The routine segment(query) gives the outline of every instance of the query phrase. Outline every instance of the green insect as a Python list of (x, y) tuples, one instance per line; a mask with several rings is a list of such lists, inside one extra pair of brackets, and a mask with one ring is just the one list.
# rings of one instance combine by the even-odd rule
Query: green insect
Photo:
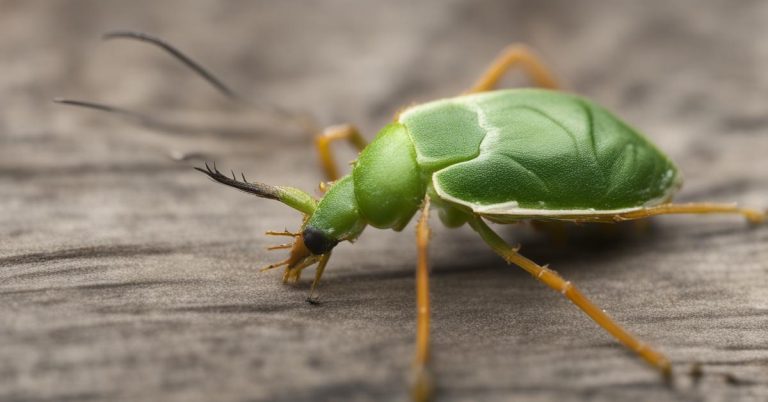
[[(523, 220), (609, 223), (646, 218), (660, 214), (740, 213), (752, 223), (764, 223), (766, 213), (729, 204), (675, 204), (671, 202), (683, 179), (673, 162), (640, 133), (603, 108), (579, 96), (558, 90), (553, 76), (530, 50), (516, 44), (505, 49), (467, 94), (404, 108), (368, 145), (352, 125), (330, 127), (317, 137), (316, 145), (327, 176), (333, 181), (319, 200), (298, 189), (241, 180), (223, 174), (214, 167), (197, 168), (215, 181), (261, 197), (278, 200), (306, 216), (298, 233), (276, 233), (295, 237), (288, 259), (266, 268), (285, 266), (284, 281), (297, 281), (304, 269), (318, 263), (312, 289), (314, 292), (335, 247), (343, 242), (356, 240), (367, 227), (402, 231), (421, 209), (417, 227), (417, 340), (413, 394), (415, 400), (425, 400), (431, 397), (432, 382), (429, 372), (428, 215), (431, 208), (436, 209), (443, 224), (452, 227), (470, 225), (491, 248), (509, 263), (523, 268), (535, 278), (564, 295), (613, 336), (665, 375), (671, 374), (671, 364), (665, 356), (634, 337), (553, 270), (529, 260), (504, 241), (488, 226), (487, 221), (505, 224)], [(330, 149), (331, 141), (347, 139), (361, 151), (349, 174), (339, 178)], [(499, 80), (513, 66), (521, 66), (540, 88), (493, 90)]]

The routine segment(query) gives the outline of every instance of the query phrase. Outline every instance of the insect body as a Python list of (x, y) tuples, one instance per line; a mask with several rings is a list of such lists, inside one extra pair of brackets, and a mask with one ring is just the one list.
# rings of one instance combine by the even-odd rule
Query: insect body
[[(431, 203), (438, 209), (442, 223), (453, 227), (468, 224), (501, 256), (564, 295), (629, 348), (668, 376), (672, 370), (668, 359), (624, 330), (555, 271), (537, 264), (518, 253), (518, 248), (507, 245), (484, 221), (510, 223), (525, 219), (582, 222), (614, 222), (675, 213), (734, 213), (744, 215), (752, 224), (765, 221), (765, 213), (728, 204), (674, 204), (670, 201), (683, 182), (675, 164), (640, 133), (603, 108), (581, 97), (550, 89), (489, 90), (509, 64), (509, 59), (525, 64), (540, 84), (552, 83), (551, 77), (525, 49), (513, 47), (503, 54), (470, 94), (410, 107), (398, 114), (393, 122), (384, 127), (369, 146), (362, 146), (359, 134), (352, 126), (334, 127), (318, 138), (317, 145), (328, 175), (334, 179), (335, 171), (328, 146), (329, 140), (347, 138), (362, 150), (349, 175), (337, 179), (317, 203), (307, 194), (302, 205), (280, 199), (307, 215), (287, 260), (273, 266), (286, 265), (285, 280), (297, 280), (302, 269), (319, 260), (313, 289), (317, 284), (334, 247), (341, 242), (355, 240), (367, 226), (383, 229), (403, 230), (421, 207), (423, 211), (418, 227), (417, 301), (418, 315), (415, 400), (428, 399), (430, 384), (427, 368), (429, 323), (426, 246), (428, 242), (427, 213)], [(209, 167), (203, 171), (216, 181), (237, 187), (263, 185), (236, 181)], [(250, 191), (264, 197), (263, 190)]]
[(449, 226), (461, 225), (477, 215), (504, 222), (525, 218), (570, 219), (611, 219), (618, 214), (639, 210), (668, 202), (680, 184), (680, 177), (673, 163), (646, 139), (605, 110), (584, 99), (563, 92), (535, 89), (512, 89), (446, 99), (407, 109), (381, 131), (373, 142), (362, 151), (350, 175), (339, 180), (320, 202), (304, 227), (304, 243), (314, 255), (324, 254), (341, 241), (355, 239), (367, 225), (382, 229), (402, 230), (420, 207), (426, 194), (440, 210), (442, 221)]
[[(614, 222), (667, 214), (733, 213), (742, 215), (754, 224), (765, 221), (766, 213), (729, 204), (673, 204), (672, 198), (683, 182), (675, 165), (646, 138), (606, 110), (585, 99), (559, 90), (551, 74), (526, 47), (510, 46), (498, 58), (468, 94), (410, 107), (398, 114), (368, 145), (352, 125), (330, 127), (317, 137), (316, 144), (327, 176), (334, 181), (319, 201), (301, 190), (238, 179), (222, 174), (216, 167), (196, 168), (218, 182), (264, 198), (277, 200), (305, 214), (299, 233), (279, 233), (295, 237), (288, 259), (266, 268), (286, 266), (284, 281), (297, 281), (303, 269), (318, 262), (312, 291), (320, 280), (333, 249), (341, 242), (355, 240), (367, 226), (401, 231), (421, 208), (417, 229), (417, 341), (413, 395), (415, 400), (427, 400), (432, 393), (428, 365), (429, 354), (428, 215), (431, 204), (438, 210), (442, 222), (448, 226), (470, 225), (494, 251), (509, 263), (517, 265), (548, 286), (560, 292), (617, 339), (663, 373), (671, 374), (671, 364), (664, 356), (626, 331), (556, 272), (521, 255), (518, 247), (510, 247), (485, 222), (510, 223), (525, 219), (583, 222)], [(345, 138), (361, 151), (349, 175), (338, 178), (329, 143)], [(522, 66), (542, 89), (492, 90), (511, 66)], [(133, 33), (120, 33), (111, 37), (130, 37), (169, 47), (155, 38)], [(124, 113), (119, 109), (76, 101), (63, 102)], [(194, 63), (193, 68), (210, 81), (210, 74)]]
[[(725, 204), (671, 204), (671, 199), (682, 183), (681, 176), (672, 161), (643, 136), (606, 110), (585, 99), (564, 92), (541, 89), (512, 89), (484, 92), (436, 101), (406, 109), (380, 131), (373, 142), (362, 150), (350, 174), (337, 180), (317, 203), (307, 194), (300, 206), (294, 200), (278, 199), (308, 215), (297, 236), (290, 257), (278, 265), (287, 265), (285, 280), (297, 280), (301, 270), (315, 262), (320, 261), (313, 289), (317, 283), (333, 248), (341, 242), (355, 240), (367, 226), (383, 229), (403, 230), (421, 206), (425, 211), (418, 225), (421, 239), (427, 239), (426, 212), (431, 202), (439, 211), (442, 222), (448, 226), (471, 225), (492, 248), (509, 262), (520, 266), (549, 286), (561, 292), (618, 339), (664, 373), (669, 374), (672, 367), (666, 358), (625, 331), (558, 274), (529, 260), (507, 245), (482, 220), (509, 223), (525, 219), (589, 222), (613, 222), (672, 213), (739, 213), (755, 224), (765, 219), (764, 213)], [(237, 182), (214, 169), (199, 169), (217, 181), (248, 191), (247, 186), (266, 186), (260, 183)], [(425, 282), (417, 288), (426, 294), (426, 240), (420, 241), (420, 277)], [(428, 315), (420, 318), (421, 337), (427, 337)], [(354, 128), (344, 127), (329, 133), (345, 132), (356, 136)], [(429, 299), (422, 295), (419, 310), (422, 316)], [(427, 389), (426, 380), (419, 376), (416, 389)], [(253, 189), (257, 195), (275, 198), (262, 189)], [(421, 355), (427, 356), (425, 339), (420, 341)], [(426, 356), (417, 360), (426, 371)], [(272, 194), (287, 190), (276, 187)]]

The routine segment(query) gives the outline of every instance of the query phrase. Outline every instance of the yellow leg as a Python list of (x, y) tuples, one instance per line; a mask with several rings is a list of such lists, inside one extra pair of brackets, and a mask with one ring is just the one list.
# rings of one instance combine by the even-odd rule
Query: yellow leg
[(318, 286), (331, 255), (331, 252), (328, 252), (321, 257), (317, 267), (316, 268), (315, 277), (312, 283), (307, 301), (311, 303), (315, 303), (314, 294)]
[(414, 401), (429, 401), (432, 397), (433, 386), (428, 366), (430, 351), (429, 337), (430, 331), (430, 309), (429, 290), (428, 249), (430, 230), (428, 225), (429, 209), (429, 199), (427, 198), (424, 203), (421, 216), (417, 225), (417, 238), (418, 258), (416, 274), (417, 320), (416, 352), (414, 364), (415, 378), (412, 390), (412, 397)]
[(520, 44), (514, 44), (505, 48), (467, 93), (472, 93), (488, 91), (494, 89), (501, 78), (513, 67), (518, 66), (522, 67), (534, 82), (538, 86), (546, 88), (557, 89), (559, 86), (554, 76), (544, 65), (540, 60), (538, 56), (525, 46)]
[(635, 352), (646, 361), (658, 369), (666, 376), (671, 375), (671, 364), (667, 358), (649, 346), (640, 341), (612, 320), (605, 312), (590, 301), (572, 284), (564, 279), (554, 271), (545, 266), (541, 266), (519, 254), (517, 248), (512, 248), (478, 217), (470, 221), (470, 224), (492, 248), (496, 252), (509, 263), (519, 266), (537, 279), (556, 291), (560, 292), (603, 328), (628, 348)]
[(359, 151), (363, 150), (367, 144), (365, 140), (361, 135), (355, 126), (348, 124), (333, 126), (327, 128), (320, 134), (316, 136), (315, 143), (321, 163), (328, 179), (331, 181), (338, 179), (339, 175), (330, 147), (331, 143), (338, 140), (347, 140)]
[(688, 204), (665, 204), (636, 211), (616, 215), (612, 218), (617, 221), (642, 219), (657, 215), (672, 214), (736, 214), (743, 215), (750, 223), (757, 224), (765, 222), (766, 218), (766, 213), (757, 210), (745, 208), (741, 208), (733, 204), (699, 203), (690, 203)]
[(611, 214), (584, 214), (562, 215), (556, 217), (560, 220), (578, 222), (592, 222), (613, 223), (626, 221), (643, 219), (659, 215), (678, 214), (730, 214), (741, 215), (747, 219), (751, 224), (760, 224), (766, 222), (768, 211), (762, 211), (754, 209), (744, 208), (739, 207), (735, 204), (699, 203), (675, 204), (670, 203), (623, 213)]

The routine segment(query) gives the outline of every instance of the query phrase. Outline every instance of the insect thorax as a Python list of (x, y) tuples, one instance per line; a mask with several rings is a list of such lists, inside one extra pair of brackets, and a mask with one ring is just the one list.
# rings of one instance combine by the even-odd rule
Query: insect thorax
[(416, 152), (412, 142), (404, 126), (398, 123), (391, 123), (382, 129), (373, 142), (360, 154), (352, 173), (356, 197), (361, 213), (369, 224), (378, 228), (388, 228), (399, 230), (404, 228), (418, 209), (425, 195), (425, 185), (421, 170), (416, 161)]

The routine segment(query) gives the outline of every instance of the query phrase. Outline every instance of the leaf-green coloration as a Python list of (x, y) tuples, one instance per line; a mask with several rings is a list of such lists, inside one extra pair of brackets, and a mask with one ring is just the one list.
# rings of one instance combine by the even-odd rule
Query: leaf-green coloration
[(280, 186), (276, 188), (279, 190), (278, 199), (285, 204), (307, 215), (311, 215), (316, 209), (317, 203), (310, 195), (303, 191), (292, 187)]
[(307, 222), (307, 227), (311, 227), (321, 229), (324, 234), (334, 239), (340, 240), (353, 239), (358, 236), (365, 226), (365, 222), (362, 218), (355, 197), (354, 189), (351, 176), (347, 176), (336, 182), (328, 191), (323, 198), (317, 205), (317, 208)]
[[(410, 109), (401, 116), (419, 152), (419, 160), (432, 158), (437, 147), (450, 148), (455, 145), (463, 156), (472, 154), (463, 135), (466, 127), (459, 125), (442, 125), (410, 124), (410, 122), (435, 120), (460, 109), (474, 112), (474, 117), (465, 118), (465, 122), (476, 121), (484, 134), (472, 157), (434, 172), (433, 184), (441, 197), (479, 213), (502, 215), (507, 211), (527, 210), (525, 215), (551, 215), (559, 211), (615, 211), (657, 204), (669, 199), (679, 180), (677, 170), (671, 161), (644, 137), (604, 109), (582, 98), (561, 92), (535, 89), (513, 89), (460, 97), (433, 102)], [(470, 130), (470, 137), (476, 140), (476, 131)], [(432, 164), (422, 167), (428, 171)]]
[(416, 161), (416, 152), (404, 126), (396, 122), (384, 127), (375, 139), (360, 155), (352, 173), (354, 179), (355, 195), (363, 215), (369, 224), (378, 228), (389, 228), (400, 230), (405, 227), (418, 209), (424, 197), (426, 184)]
[(431, 103), (423, 105), (402, 114), (399, 120), (407, 129), (417, 151), (417, 162), (421, 168), (431, 172), (458, 162), (469, 160), (477, 156), (479, 152), (479, 147), (488, 132), (480, 123), (478, 114), (471, 103), (464, 102), (461, 97)]
[(396, 121), (386, 126), (361, 153), (351, 174), (337, 181), (311, 212), (312, 204), (299, 194), (293, 194), (296, 199), (282, 200), (310, 215), (303, 227), (326, 244), (355, 239), (367, 225), (402, 230), (417, 211), (425, 195), (429, 194), (444, 223), (449, 226), (461, 226), (476, 213), (504, 223), (526, 218), (563, 219), (576, 215), (605, 215), (637, 210), (669, 201), (682, 181), (674, 164), (643, 136), (604, 109), (585, 99), (564, 92), (536, 89), (511, 89), (463, 96), (435, 101), (405, 110)]
[(352, 177), (348, 175), (336, 182), (319, 202), (315, 211), (305, 225), (321, 232), (327, 237), (337, 241), (356, 238), (362, 231), (366, 224), (361, 215), (356, 201)]

